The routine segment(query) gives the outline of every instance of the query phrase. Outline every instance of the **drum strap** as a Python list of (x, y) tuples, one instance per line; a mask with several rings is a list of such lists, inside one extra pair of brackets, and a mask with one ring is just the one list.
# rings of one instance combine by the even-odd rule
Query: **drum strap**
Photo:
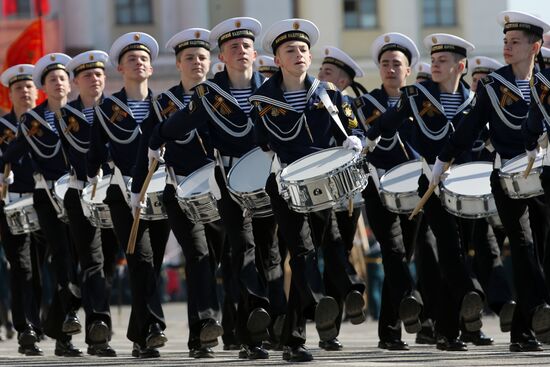
[(499, 169), (502, 167), (502, 163), (501, 158), (499, 154), (500, 153), (496, 153), (494, 162), (493, 163), (493, 168), (501, 170)]
[(377, 191), (379, 192), (380, 182), (378, 172), (376, 167), (374, 167), (369, 161), (368, 166), (370, 175), (375, 185)]
[(542, 161), (543, 166), (550, 166), (550, 153), (548, 148), (547, 148), (543, 157), (543, 163)]
[(179, 187), (180, 180), (179, 182), (178, 177), (178, 175), (177, 177), (172, 166), (165, 166), (166, 172), (167, 172), (166, 183), (171, 185), (175, 188), (177, 196), (183, 196), (181, 191), (183, 190)]
[(535, 101), (543, 117), (547, 123), (548, 124), (550, 124), (550, 117), (548, 113), (542, 103), (536, 89), (534, 85), (532, 86), (531, 87), (531, 93), (532, 97)]
[(122, 174), (120, 170), (116, 165), (112, 170), (113, 173), (111, 177), (111, 180), (110, 184), (118, 185), (120, 188), (122, 194), (125, 195), (127, 191), (126, 184), (126, 183)]
[(60, 207), (58, 202), (53, 197), (50, 188), (47, 183), (44, 177), (41, 173), (34, 173), (33, 177), (35, 181), (35, 189), (44, 189), (46, 192), (52, 204), (52, 205), (58, 216), (60, 216), (64, 213)]
[[(212, 174), (209, 178), (209, 187), (211, 192), (217, 200), (221, 200), (221, 191), (215, 178), (215, 170), (212, 170)], [(225, 173), (225, 169), (222, 160), (221, 155), (217, 149), (214, 149), (215, 164), (221, 171), (224, 181), (227, 186), (227, 178)]]
[[(425, 159), (423, 157), (421, 158), (422, 164), (422, 171), (425, 176), (430, 180), (432, 176), (432, 170)], [(435, 194), (439, 197), (440, 192), (439, 191), (439, 187), (436, 187), (434, 191)]]
[(272, 155), (272, 161), (271, 165), (270, 172), (275, 174), (275, 178), (277, 185), (279, 194), (280, 193), (281, 193), (283, 189), (281, 183), (281, 176), (280, 174), (283, 168), (283, 167), (277, 154), (271, 151), (270, 152), (266, 152), (270, 155)]
[(341, 130), (345, 137), (349, 137), (342, 123), (338, 114), (338, 109), (334, 105), (327, 92), (325, 88), (320, 88), (319, 96), (323, 104), (333, 119), (340, 130)]

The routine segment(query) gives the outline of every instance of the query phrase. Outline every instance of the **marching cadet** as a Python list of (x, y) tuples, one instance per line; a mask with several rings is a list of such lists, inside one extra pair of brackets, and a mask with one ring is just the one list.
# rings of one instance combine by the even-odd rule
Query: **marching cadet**
[(476, 92), (479, 81), (484, 78), (489, 74), (505, 65), (496, 60), (485, 56), (477, 56), (469, 60), (469, 68), (471, 69), (471, 73), (472, 82), (470, 86), (472, 91)]
[(461, 123), (440, 152), (433, 168), (432, 184), (437, 184), (447, 162), (464, 150), (468, 150), (484, 126), (489, 122), (489, 135), (491, 143), (497, 153), (491, 178), (491, 188), (500, 218), (509, 239), (512, 253), (514, 284), (517, 294), (517, 303), (512, 322), (510, 352), (541, 351), (543, 347), (536, 337), (547, 339), (550, 329), (550, 308), (547, 304), (548, 294), (544, 279), (534, 248), (537, 244), (536, 231), (529, 226), (536, 218), (538, 208), (545, 206), (537, 198), (525, 199), (512, 199), (505, 194), (499, 179), (499, 169), (502, 163), (522, 153), (524, 149), (520, 129), (527, 116), (530, 100), (529, 80), (534, 66), (534, 60), (540, 49), (542, 34), (550, 29), (550, 25), (540, 19), (525, 13), (506, 10), (498, 15), (498, 21), (503, 26), (504, 38), (503, 52), (505, 61), (508, 65), (497, 70), (481, 81), (472, 110), (462, 118)]
[(210, 75), (213, 77), (216, 74), (223, 71), (225, 67), (225, 63), (220, 61), (212, 64), (210, 71)]
[[(324, 57), (317, 78), (322, 81), (333, 83), (341, 93), (350, 86), (358, 97), (361, 94), (366, 93), (366, 89), (354, 79), (364, 77), (364, 72), (358, 64), (347, 54), (338, 48), (331, 46), (326, 46), (324, 49)], [(335, 209), (333, 217), (337, 222), (339, 233), (344, 244), (346, 253), (345, 258), (349, 260), (346, 269), (349, 275), (354, 279), (358, 279), (354, 266), (349, 262), (361, 209), (361, 205), (355, 205), (350, 215), (348, 207)], [(337, 297), (339, 290), (331, 289), (331, 284), (326, 284), (327, 290), (327, 294), (335, 298), (339, 304), (340, 314), (335, 322), (339, 333), (343, 309), (343, 300)], [(340, 350), (343, 346), (336, 338), (328, 341), (320, 341), (319, 346), (326, 350)], [(350, 123), (346, 128), (350, 132), (356, 136), (362, 137), (364, 133), (359, 126), (356, 119), (348, 119)], [(353, 99), (347, 95), (343, 95), (344, 102), (342, 105), (345, 114), (349, 114), (353, 112)], [(358, 285), (361, 294), (365, 291)], [(327, 235), (324, 240), (331, 240)]]
[[(335, 105), (339, 106), (339, 118), (348, 123), (355, 118), (353, 114), (344, 114), (342, 95), (333, 86), (306, 75), (311, 62), (310, 46), (314, 45), (320, 35), (317, 27), (309, 21), (302, 19), (288, 19), (276, 23), (267, 31), (262, 42), (264, 50), (275, 55), (275, 61), (280, 70), (264, 83), (249, 100), (255, 105), (256, 120), (254, 126), (257, 142), (263, 150), (275, 152), (285, 166), (313, 152), (332, 146), (334, 139), (346, 147), (358, 151), (362, 149), (360, 140), (356, 137), (345, 138), (344, 133), (337, 128), (326, 108), (320, 102), (320, 94), (328, 92)], [(339, 313), (338, 305), (333, 297), (326, 296), (321, 275), (317, 266), (316, 246), (323, 245), (325, 264), (325, 282), (333, 282), (334, 289), (338, 289), (346, 300), (346, 313), (359, 324), (364, 320), (363, 309), (364, 303), (360, 293), (352, 287), (352, 283), (347, 276), (343, 259), (343, 242), (335, 236), (337, 229), (331, 218), (332, 209), (328, 209), (307, 215), (290, 210), (285, 200), (280, 195), (274, 174), (270, 174), (266, 184), (266, 191), (270, 196), (273, 211), (290, 254), (292, 275), (289, 303), (281, 342), (284, 346), (283, 359), (291, 361), (311, 361), (312, 356), (305, 346), (305, 319), (314, 319), (322, 343), (337, 337), (336, 319)], [(334, 240), (314, 244), (313, 238), (321, 238), (329, 231), (336, 231), (330, 235)]]
[[(219, 58), (225, 65), (225, 69), (215, 75), (213, 79), (204, 82), (195, 87), (195, 92), (187, 108), (177, 112), (164, 122), (159, 130), (159, 135), (167, 141), (182, 140), (195, 129), (207, 128), (212, 144), (215, 149), (216, 169), (211, 189), (216, 197), (219, 212), (226, 229), (231, 251), (233, 273), (237, 274), (239, 285), (239, 297), (237, 321), (237, 337), (243, 345), (238, 358), (257, 359), (266, 359), (270, 355), (262, 346), (262, 341), (268, 337), (268, 329), (272, 320), (268, 311), (277, 316), (281, 311), (271, 310), (266, 283), (255, 260), (256, 245), (253, 235), (253, 220), (248, 216), (244, 216), (241, 208), (231, 197), (227, 188), (227, 173), (236, 160), (255, 147), (252, 132), (252, 122), (249, 115), (251, 108), (248, 98), (262, 83), (264, 79), (259, 73), (253, 71), (253, 64), (256, 54), (254, 47), (254, 40), (261, 30), (261, 25), (255, 18), (239, 17), (225, 20), (212, 29), (209, 43), (218, 45), (220, 49)], [(149, 156), (159, 156), (160, 145), (150, 145)], [(274, 234), (272, 223), (261, 232)], [(270, 279), (282, 278), (282, 272), (279, 265), (278, 274), (274, 274)], [(279, 250), (272, 245), (268, 253)]]
[(117, 354), (109, 345), (112, 327), (109, 303), (110, 294), (104, 270), (104, 262), (114, 262), (116, 242), (112, 229), (96, 230), (84, 214), (80, 197), (86, 182), (86, 153), (89, 149), (91, 128), (93, 121), (93, 108), (102, 101), (105, 84), (105, 65), (109, 57), (104, 51), (92, 50), (80, 54), (68, 62), (66, 67), (79, 91), (78, 98), (62, 107), (60, 116), (56, 120), (56, 128), (59, 133), (65, 156), (70, 166), (69, 186), (63, 200), (70, 226), (71, 233), (75, 241), (82, 274), (81, 286), (83, 307), (86, 314), (85, 340), (88, 345), (88, 354), (104, 357), (113, 357)]
[(431, 69), (431, 65), (429, 63), (423, 62), (418, 62), (415, 69), (417, 73), (415, 78), (417, 83), (418, 82), (422, 82), (427, 81), (432, 79)]
[[(107, 190), (105, 202), (109, 207), (118, 243), (122, 246), (127, 245), (132, 225), (134, 208), (141, 208), (139, 193), (144, 178), (138, 172), (133, 178), (130, 205), (127, 200), (126, 188), (139, 154), (140, 140), (148, 140), (156, 120), (152, 105), (152, 93), (148, 88), (148, 80), (153, 71), (151, 64), (158, 56), (158, 45), (155, 39), (146, 33), (131, 32), (123, 35), (114, 42), (109, 53), (110, 61), (122, 75), (124, 86), (122, 90), (109, 97), (105, 97), (100, 105), (95, 107), (90, 144), (87, 154), (87, 176), (90, 183), (97, 183), (99, 168), (110, 157), (114, 166), (110, 184)], [(148, 358), (160, 357), (158, 349), (166, 343), (167, 339), (163, 331), (166, 326), (160, 300), (157, 281), (169, 231), (167, 220), (150, 221), (140, 219), (134, 253), (126, 255), (128, 265), (132, 295), (132, 307), (127, 334), (128, 339), (135, 343), (132, 352), (133, 357)]]
[[(428, 81), (403, 88), (403, 92), (395, 107), (389, 110), (372, 124), (367, 133), (367, 147), (372, 151), (380, 139), (380, 135), (393, 133), (409, 118), (413, 119), (414, 134), (417, 144), (418, 153), (423, 157), (423, 172), (419, 179), (419, 194), (423, 195), (428, 189), (430, 168), (454, 127), (462, 115), (470, 109), (474, 96), (460, 78), (465, 68), (467, 52), (473, 50), (473, 45), (458, 37), (446, 34), (431, 34), (424, 41), (426, 47), (431, 50), (431, 68), (433, 81)], [(483, 294), (478, 283), (470, 276), (465, 260), (460, 235), (458, 220), (444, 209), (439, 198), (432, 196), (424, 205), (424, 214), (436, 238), (440, 269), (442, 276), (442, 288), (438, 295), (438, 308), (436, 317), (437, 349), (452, 351), (467, 351), (467, 345), (458, 339), (459, 325), (463, 322), (467, 331), (478, 331), (481, 327), (481, 313), (483, 306)], [(464, 161), (468, 157), (461, 157)]]
[[(10, 271), (11, 309), (14, 326), (18, 333), (19, 353), (29, 356), (43, 355), (42, 350), (36, 345), (42, 332), (39, 313), (40, 297), (34, 292), (33, 279), (39, 278), (39, 273), (33, 268), (31, 256), (31, 248), (40, 245), (37, 233), (15, 235), (10, 232), (3, 209), (5, 205), (22, 198), (31, 196), (34, 188), (32, 162), (29, 155), (25, 155), (10, 167), (13, 174), (9, 177), (4, 177), (4, 172), (0, 173), (1, 181), (1, 186), (8, 185), (7, 198), (2, 202), (0, 216), (0, 233), (7, 259), (10, 265)], [(18, 131), (18, 121), (22, 115), (36, 106), (37, 90), (32, 80), (33, 65), (25, 64), (20, 64), (11, 67), (4, 71), (0, 77), (2, 84), (9, 89), (9, 98), (13, 105), (11, 112), (0, 118), (0, 149), (3, 155), (15, 139)]]
[(258, 55), (254, 63), (255, 70), (259, 72), (267, 78), (271, 77), (273, 74), (277, 72), (279, 68), (277, 66), (274, 61), (273, 57), (272, 57), (265, 55)]
[(71, 344), (71, 335), (81, 332), (81, 325), (76, 315), (76, 311), (80, 305), (80, 291), (77, 284), (75, 265), (72, 260), (71, 247), (67, 225), (61, 221), (62, 211), (52, 192), (55, 181), (67, 172), (67, 163), (62, 149), (58, 131), (55, 124), (56, 115), (60, 115), (60, 109), (66, 104), (70, 88), (69, 76), (65, 65), (72, 59), (63, 53), (51, 53), (39, 59), (33, 70), (33, 81), (36, 86), (43, 89), (48, 99), (40, 105), (26, 112), (20, 119), (19, 133), (3, 156), (3, 162), (14, 165), (30, 151), (35, 170), (34, 174), (35, 188), (33, 194), (34, 207), (51, 253), (57, 281), (56, 290), (44, 324), (45, 334), (56, 339), (55, 356), (79, 356), (83, 353)]
[[(410, 222), (405, 215), (399, 215), (391, 212), (383, 205), (378, 193), (379, 179), (384, 172), (414, 157), (408, 143), (404, 144), (398, 131), (383, 135), (375, 150), (366, 155), (371, 166), (369, 183), (363, 192), (367, 217), (376, 239), (380, 243), (385, 276), (382, 291), (382, 300), (378, 331), (380, 340), (378, 346), (383, 349), (396, 350), (408, 350), (408, 345), (401, 338), (401, 321), (403, 321), (406, 331), (410, 333), (417, 333), (422, 329), (419, 317), (423, 307), (423, 303), (419, 293), (415, 289), (415, 285), (408, 266), (407, 253), (412, 252), (408, 248), (416, 242), (417, 234), (421, 226), (424, 231), (428, 230), (425, 221), (417, 218)], [(411, 69), (415, 67), (419, 57), (418, 49), (412, 40), (400, 33), (387, 33), (378, 37), (373, 43), (371, 48), (375, 64), (379, 67), (379, 72), (382, 82), (382, 86), (356, 99), (355, 104), (359, 118), (365, 130), (389, 108), (395, 106), (401, 95), (401, 88), (406, 85), (406, 79), (411, 73)], [(419, 282), (433, 294), (436, 290), (431, 289), (437, 286), (437, 275), (424, 276), (424, 271), (433, 271), (433, 264), (430, 269), (419, 267)], [(423, 255), (424, 247), (430, 250), (434, 244), (423, 241), (416, 255)], [(401, 126), (400, 130), (411, 129), (407, 125)]]
[[(225, 233), (221, 221), (206, 224), (194, 223), (189, 219), (180, 206), (176, 194), (176, 189), (185, 177), (214, 160), (207, 128), (192, 130), (184, 139), (166, 142), (164, 156), (167, 173), (167, 182), (163, 194), (163, 200), (171, 228), (182, 248), (186, 261), (185, 269), (188, 288), (188, 319), (190, 332), (188, 344), (190, 357), (199, 358), (214, 357), (213, 347), (218, 344), (217, 338), (222, 335), (223, 330), (219, 323), (219, 304), (216, 292), (216, 257), (220, 255), (225, 237)], [(210, 31), (200, 28), (189, 28), (174, 35), (166, 44), (166, 48), (171, 49), (175, 52), (177, 68), (180, 74), (180, 83), (159, 95), (154, 105), (158, 120), (163, 121), (189, 104), (195, 86), (205, 80), (210, 66), (210, 46), (209, 39)], [(165, 143), (159, 134), (162, 123), (156, 126), (150, 139), (152, 145), (160, 146)], [(215, 251), (211, 254), (210, 246)], [(186, 121), (179, 121), (181, 125)]]

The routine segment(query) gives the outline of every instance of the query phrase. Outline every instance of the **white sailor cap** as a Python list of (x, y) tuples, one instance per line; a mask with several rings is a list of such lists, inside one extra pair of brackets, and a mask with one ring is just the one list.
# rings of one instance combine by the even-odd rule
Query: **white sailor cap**
[(173, 49), (176, 55), (181, 51), (187, 48), (196, 47), (200, 47), (204, 48), (209, 51), (211, 50), (211, 45), (209, 39), (210, 35), (210, 31), (206, 29), (202, 28), (188, 28), (176, 34), (166, 43), (165, 48)]
[(262, 28), (261, 24), (257, 19), (249, 17), (235, 17), (223, 21), (215, 26), (211, 31), (209, 40), (211, 44), (221, 46), (223, 43), (236, 38), (248, 38), (254, 40), (261, 32)]
[(353, 79), (356, 77), (360, 78), (364, 76), (364, 73), (360, 66), (345, 52), (335, 47), (331, 46), (325, 46), (324, 51), (324, 58), (321, 64), (327, 63), (332, 64), (342, 69)]
[(108, 55), (106, 52), (99, 50), (91, 50), (79, 54), (69, 61), (66, 66), (67, 70), (71, 73), (73, 78), (79, 73), (85, 70), (98, 68), (105, 69), (106, 65), (108, 61)]
[(254, 62), (254, 66), (257, 71), (261, 73), (264, 72), (276, 72), (280, 69), (279, 68), (274, 62), (274, 58), (269, 56), (263, 55), (259, 55)]
[(550, 31), (550, 25), (541, 19), (525, 12), (517, 11), (504, 11), (498, 14), (497, 19), (498, 23), (503, 27), (503, 33), (513, 30), (522, 30), (537, 35), (542, 39), (544, 33)]
[(416, 65), (416, 69), (417, 73), (416, 78), (421, 78), (430, 79), (432, 78), (431, 69), (431, 65), (428, 63), (424, 62), (420, 62)]
[(306, 42), (311, 49), (319, 39), (319, 30), (314, 23), (305, 19), (293, 18), (279, 21), (273, 24), (266, 32), (263, 39), (262, 44), (264, 51), (269, 54), (275, 54), (277, 48), (285, 42), (295, 40)]
[(418, 61), (420, 55), (417, 47), (413, 41), (410, 38), (403, 34), (395, 32), (391, 32), (382, 35), (376, 38), (371, 47), (372, 56), (376, 65), (379, 66), (379, 61), (382, 54), (387, 51), (395, 51), (393, 50), (401, 51), (408, 59), (410, 67), (414, 67)]
[(220, 61), (219, 62), (213, 63), (210, 70), (213, 75), (214, 75), (219, 72), (221, 72), (223, 71), (225, 67), (225, 63)]
[(6, 70), (1, 74), (0, 78), (2, 85), (8, 88), (13, 84), (19, 81), (26, 80), (33, 80), (33, 70), (35, 66), (31, 64), (19, 64), (11, 67)]
[(158, 57), (159, 47), (157, 42), (153, 37), (146, 33), (142, 32), (130, 32), (121, 36), (114, 41), (109, 52), (109, 58), (112, 64), (116, 67), (119, 63), (121, 58), (126, 52), (134, 50), (141, 50), (146, 52), (150, 55), (151, 63)]
[(37, 88), (42, 88), (44, 79), (49, 72), (55, 70), (64, 70), (69, 76), (69, 73), (67, 69), (67, 65), (71, 59), (68, 55), (61, 53), (51, 53), (44, 56), (37, 61), (33, 70), (33, 82)]
[(488, 74), (504, 66), (503, 64), (496, 60), (488, 57), (482, 56), (477, 56), (472, 58), (468, 61), (468, 65), (470, 70), (471, 76), (477, 73), (481, 73)]
[(545, 65), (550, 65), (550, 48), (546, 47), (542, 47), (540, 51), (542, 55), (543, 61)]
[(468, 53), (474, 50), (474, 45), (467, 41), (459, 37), (450, 34), (440, 33), (435, 33), (427, 36), (424, 40), (424, 44), (427, 49), (430, 50), (430, 55), (439, 52), (451, 52), (459, 54), (467, 58)]

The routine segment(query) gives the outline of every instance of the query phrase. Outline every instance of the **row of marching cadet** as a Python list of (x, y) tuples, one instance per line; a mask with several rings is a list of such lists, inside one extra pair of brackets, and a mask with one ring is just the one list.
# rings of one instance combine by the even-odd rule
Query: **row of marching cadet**
[[(394, 32), (379, 35), (370, 48), (380, 73), (381, 87), (368, 91), (354, 79), (365, 75), (356, 62), (343, 51), (327, 45), (317, 78), (307, 74), (320, 30), (306, 19), (285, 19), (270, 26), (260, 39), (264, 53), (274, 55), (271, 66), (265, 57), (259, 71), (252, 70), (257, 54), (254, 45), (263, 28), (255, 18), (241, 17), (225, 20), (212, 29), (188, 28), (172, 37), (165, 46), (175, 52), (179, 83), (157, 96), (147, 87), (159, 49), (156, 40), (144, 32), (130, 32), (116, 39), (108, 53), (91, 49), (73, 58), (61, 53), (47, 54), (34, 65), (15, 65), (1, 75), (2, 84), (9, 87), (13, 110), (2, 118), (2, 195), (5, 201), (0, 233), (12, 271), (12, 312), (21, 355), (43, 355), (38, 343), (43, 333), (55, 340), (56, 356), (82, 356), (82, 351), (72, 344), (72, 336), (83, 331), (90, 356), (113, 357), (118, 353), (111, 347), (112, 325), (109, 303), (110, 285), (105, 272), (108, 251), (119, 246), (126, 251), (132, 298), (127, 334), (135, 358), (156, 358), (169, 338), (159, 294), (158, 280), (169, 232), (173, 231), (186, 259), (189, 358), (212, 358), (221, 336), (224, 350), (238, 350), (239, 359), (266, 359), (277, 350), (285, 361), (310, 362), (315, 352), (306, 347), (306, 322), (313, 319), (321, 350), (338, 351), (344, 347), (338, 338), (344, 314), (353, 325), (365, 322), (365, 284), (349, 259), (362, 210), (380, 246), (385, 276), (382, 287), (378, 348), (390, 350), (409, 350), (400, 329), (416, 335), (416, 344), (433, 344), (442, 351), (467, 351), (467, 343), (486, 346), (495, 342), (482, 331), (482, 313), (486, 307), (499, 315), (501, 331), (510, 333), (510, 352), (543, 351), (542, 343), (550, 342), (550, 298), (546, 281), (549, 195), (546, 127), (550, 126), (549, 57), (541, 42), (550, 25), (524, 12), (504, 11), (496, 17), (504, 32), (503, 55), (506, 65), (482, 56), (468, 58), (475, 45), (455, 35), (436, 33), (423, 39), (432, 65), (419, 64), (420, 52), (409, 36)], [(51, 307), (41, 323), (28, 248), (37, 243), (45, 244), (52, 257), (56, 285)], [(103, 95), (106, 63), (110, 62), (121, 75), (125, 87), (110, 96)], [(499, 251), (507, 238), (513, 259), (513, 283), (507, 281)], [(223, 68), (209, 80), (210, 52), (217, 47)], [(291, 274), (288, 295), (284, 289), (284, 259), (289, 255)], [(223, 273), (223, 301), (216, 292), (216, 271)], [(76, 100), (67, 102), (71, 79), (80, 92)], [(35, 107), (37, 87), (44, 91), (48, 100)], [(420, 71), (414, 84), (406, 83), (414, 68)], [(87, 317), (83, 327), (76, 313), (81, 306)], [(473, 265), (467, 261), (468, 249), (476, 250)], [(417, 268), (416, 280), (408, 266), (413, 258)], [(468, 71), (473, 75), (472, 88), (463, 80)], [(350, 87), (357, 98), (341, 93)]]

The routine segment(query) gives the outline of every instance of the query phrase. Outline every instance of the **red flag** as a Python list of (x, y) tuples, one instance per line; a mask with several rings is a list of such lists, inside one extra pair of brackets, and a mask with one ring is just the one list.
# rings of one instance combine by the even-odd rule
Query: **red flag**
[(35, 13), (37, 16), (41, 16), (46, 15), (49, 11), (50, 9), (48, 0), (34, 0), (34, 5)]
[(3, 16), (8, 16), (13, 14), (17, 12), (17, 0), (3, 0), (2, 12)]
[[(39, 18), (28, 25), (17, 38), (10, 45), (6, 52), (6, 58), (1, 72), (14, 65), (26, 63), (30, 64), (34, 64), (38, 59), (44, 55), (44, 43), (42, 19)], [(0, 107), (6, 109), (11, 109), (11, 103), (8, 96), (8, 89), (1, 85), (0, 86)], [(40, 103), (43, 98), (42, 94), (37, 103)]]

